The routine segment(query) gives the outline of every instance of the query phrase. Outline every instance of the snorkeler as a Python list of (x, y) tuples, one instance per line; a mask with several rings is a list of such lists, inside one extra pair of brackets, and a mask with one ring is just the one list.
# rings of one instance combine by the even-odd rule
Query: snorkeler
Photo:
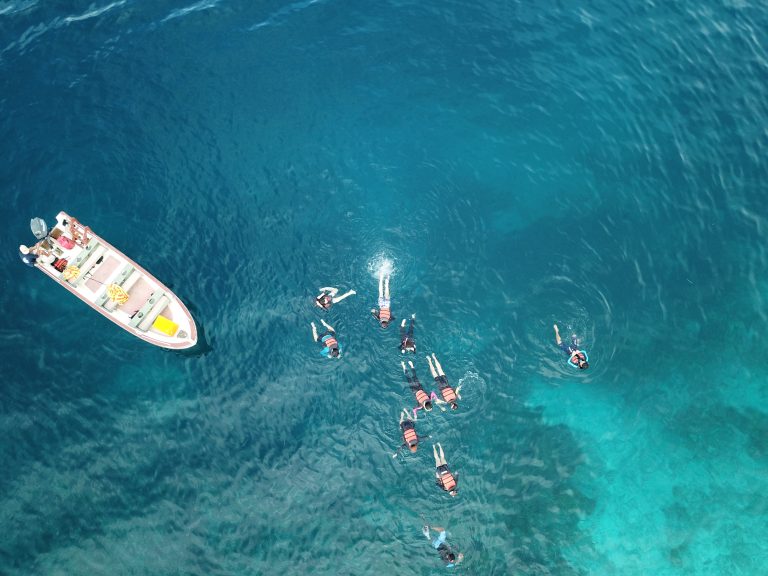
[(406, 332), (406, 319), (403, 319), (400, 326), (400, 343), (399, 347), (402, 353), (409, 352), (415, 353), (416, 347), (415, 339), (413, 334), (415, 325), (415, 314), (412, 313), (408, 330)]
[(436, 399), (437, 404), (445, 403), (449, 404), (452, 410), (456, 410), (458, 407), (457, 398), (461, 400), (460, 392), (461, 384), (454, 390), (449, 384), (446, 376), (434, 353), (433, 352), (432, 357), (426, 355), (430, 370), (435, 382), (440, 390), (443, 400)]
[(335, 296), (339, 292), (339, 288), (329, 287), (322, 287), (324, 288), (319, 288), (320, 294), (315, 297), (315, 304), (322, 309), (326, 310), (330, 309), (332, 305), (337, 303), (350, 296), (356, 294), (355, 290), (351, 290), (340, 296)]
[(571, 345), (563, 344), (557, 324), (554, 324), (555, 337), (557, 345), (568, 355), (568, 364), (572, 367), (584, 370), (589, 367), (588, 356), (586, 352), (578, 347), (580, 343), (575, 333), (571, 335)]
[(319, 336), (315, 323), (311, 322), (313, 336), (314, 342), (322, 342), (324, 346), (320, 353), (321, 354), (329, 358), (336, 358), (340, 357), (342, 348), (341, 344), (337, 340), (335, 330), (327, 323), (321, 319), (320, 321), (327, 330), (320, 335)]
[(421, 438), (416, 432), (415, 426), (415, 422), (417, 419), (416, 414), (411, 418), (409, 410), (406, 408), (401, 413), (399, 423), (403, 436), (404, 442), (393, 455), (393, 458), (397, 457), (401, 450), (407, 447), (413, 453), (417, 452), (418, 443)]
[(445, 567), (449, 568), (459, 564), (463, 559), (464, 555), (461, 553), (455, 554), (445, 542), (447, 538), (447, 532), (445, 528), (434, 526), (424, 525), (422, 532), (427, 539), (430, 540), (430, 528), (439, 533), (437, 537), (432, 540), (432, 545), (438, 552), (441, 558), (445, 563)]
[(379, 291), (378, 302), (379, 310), (373, 309), (371, 311), (372, 315), (379, 321), (382, 328), (387, 328), (390, 322), (396, 318), (391, 314), (390, 293), (389, 287), (390, 275), (384, 275), (384, 271), (381, 271), (379, 275)]
[(411, 369), (411, 374), (409, 375), (406, 369), (405, 363), (401, 362), (404, 374), (412, 392), (415, 394), (416, 399), (420, 406), (414, 409), (414, 416), (417, 409), (423, 409), (427, 411), (431, 411), (433, 406), (431, 400), (438, 398), (433, 391), (429, 397), (424, 390), (416, 374), (413, 362), (409, 361), (409, 365)]
[(457, 487), (459, 477), (458, 474), (454, 477), (448, 468), (441, 443), (433, 444), (433, 454), (435, 459), (436, 473), (436, 484), (453, 497), (457, 495), (458, 488)]

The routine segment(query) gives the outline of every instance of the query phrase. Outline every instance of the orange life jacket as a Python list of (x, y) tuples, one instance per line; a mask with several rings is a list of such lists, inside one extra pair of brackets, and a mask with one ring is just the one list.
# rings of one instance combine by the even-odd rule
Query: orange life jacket
[(403, 430), (403, 437), (406, 443), (409, 447), (411, 444), (418, 445), (418, 437), (413, 427)]
[(449, 492), (455, 488), (457, 484), (456, 480), (455, 480), (450, 471), (446, 470), (440, 477), (440, 481), (443, 489)]
[(323, 343), (324, 345), (330, 349), (334, 349), (333, 348), (338, 346), (338, 343), (336, 339), (332, 336), (328, 337)]
[(379, 312), (379, 320), (382, 322), (387, 322), (390, 320), (391, 316), (391, 312), (389, 308), (381, 308)]
[(424, 405), (425, 403), (429, 401), (429, 396), (425, 393), (423, 389), (418, 389), (415, 393), (416, 398), (420, 405)]
[(457, 397), (455, 392), (450, 386), (446, 385), (442, 387), (441, 386), (440, 390), (444, 400), (449, 403), (456, 402)]
[(570, 362), (575, 365), (578, 366), (579, 362), (579, 360), (586, 361), (586, 359), (585, 355), (581, 352), (575, 352), (570, 358)]

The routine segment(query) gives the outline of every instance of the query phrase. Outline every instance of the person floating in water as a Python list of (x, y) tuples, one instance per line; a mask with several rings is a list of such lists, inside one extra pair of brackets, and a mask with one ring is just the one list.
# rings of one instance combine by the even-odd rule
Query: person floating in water
[(580, 343), (575, 333), (571, 335), (571, 341), (570, 345), (567, 345), (562, 341), (557, 324), (554, 324), (555, 337), (557, 345), (568, 355), (568, 364), (573, 367), (583, 370), (589, 368), (588, 356), (586, 351), (580, 349)]
[(431, 357), (426, 356), (432, 376), (441, 393), (443, 400), (436, 399), (437, 404), (449, 404), (452, 410), (456, 410), (458, 407), (457, 399), (461, 398), (459, 393), (461, 388), (461, 384), (454, 390), (449, 384), (441, 365), (438, 361), (434, 352)]
[(415, 412), (412, 418), (410, 412), (407, 408), (401, 412), (399, 424), (403, 435), (404, 442), (393, 455), (393, 458), (397, 457), (401, 450), (407, 447), (413, 454), (417, 451), (418, 443), (422, 437), (418, 436), (415, 427), (415, 422), (417, 419)]
[[(449, 568), (458, 565), (463, 559), (463, 554), (461, 553), (455, 554), (445, 542), (447, 538), (447, 531), (443, 527), (424, 525), (422, 532), (427, 539), (432, 541), (432, 545), (438, 552), (441, 558), (445, 563), (445, 567)], [(433, 539), (430, 536), (430, 529), (438, 533), (438, 536)]]
[(38, 256), (33, 249), (31, 249), (25, 245), (19, 245), (19, 256), (23, 263), (28, 266), (34, 267), (38, 258)]
[(350, 296), (356, 294), (355, 290), (351, 290), (340, 296), (336, 296), (340, 289), (332, 287), (319, 288), (320, 294), (315, 299), (315, 304), (319, 307), (325, 310), (330, 309), (332, 305), (337, 303)]
[(420, 406), (414, 409), (414, 415), (416, 414), (416, 410), (421, 409), (428, 411), (432, 411), (432, 400), (437, 398), (436, 394), (432, 391), (431, 395), (427, 395), (422, 386), (417, 376), (413, 362), (409, 361), (409, 365), (411, 369), (411, 374), (409, 375), (404, 362), (401, 363), (406, 380), (411, 390), (414, 394), (419, 405)]
[(321, 342), (324, 346), (320, 353), (321, 354), (329, 358), (337, 358), (341, 356), (342, 347), (336, 338), (336, 333), (333, 327), (321, 319), (320, 321), (326, 329), (326, 331), (319, 335), (315, 323), (311, 322), (313, 336), (314, 342)]
[(387, 273), (386, 277), (382, 270), (379, 275), (379, 289), (378, 304), (379, 310), (373, 309), (371, 311), (372, 315), (379, 321), (382, 328), (387, 328), (390, 322), (396, 318), (391, 314), (390, 291), (389, 287), (390, 277)]
[(436, 473), (436, 484), (453, 497), (457, 495), (458, 488), (457, 487), (459, 477), (458, 474), (454, 477), (448, 468), (441, 443), (433, 444), (433, 454), (435, 459)]
[(401, 353), (410, 352), (415, 353), (416, 347), (415, 339), (413, 334), (415, 325), (415, 314), (412, 313), (409, 326), (406, 332), (406, 319), (403, 319), (400, 326), (400, 347)]

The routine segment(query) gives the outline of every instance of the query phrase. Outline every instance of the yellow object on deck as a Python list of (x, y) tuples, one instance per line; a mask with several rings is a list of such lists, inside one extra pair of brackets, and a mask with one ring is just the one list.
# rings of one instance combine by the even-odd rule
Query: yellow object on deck
[(106, 293), (110, 300), (117, 303), (119, 305), (125, 304), (129, 299), (129, 295), (122, 287), (114, 283), (107, 286)]
[(80, 270), (77, 266), (73, 265), (68, 265), (63, 272), (62, 276), (65, 280), (69, 280), (77, 278), (80, 274)]
[(167, 318), (159, 314), (152, 325), (152, 329), (153, 328), (169, 336), (174, 336), (178, 330), (179, 327), (178, 324)]

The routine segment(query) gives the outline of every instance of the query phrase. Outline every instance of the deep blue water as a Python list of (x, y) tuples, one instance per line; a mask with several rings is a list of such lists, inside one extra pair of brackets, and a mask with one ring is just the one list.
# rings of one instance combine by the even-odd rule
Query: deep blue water
[[(2, 193), (0, 356), (0, 574), (73, 575), (434, 574), (444, 569), (420, 531), (424, 521), (450, 528), (449, 544), (466, 554), (456, 573), (484, 575), (768, 575), (768, 377), (767, 326), (768, 7), (753, 0), (651, 2), (381, 1), (76, 1), (0, 0), (0, 189)], [(33, 241), (27, 225), (33, 215), (52, 219), (62, 209), (78, 217), (157, 275), (187, 303), (205, 334), (206, 346), (193, 354), (172, 354), (133, 339), (16, 259), (17, 244)], [(400, 439), (396, 417), (412, 401), (401, 378), (395, 326), (382, 333), (368, 313), (376, 300), (376, 268), (387, 259), (393, 263), (392, 298), (396, 317), (417, 313), (417, 371), (428, 382), (425, 353), (435, 351), (452, 382), (464, 384), (459, 412), (431, 414), (416, 426), (430, 437), (415, 456), (390, 458)], [(552, 323), (581, 334), (593, 365), (585, 374), (570, 370), (553, 344)], [(440, 441), (460, 479), (460, 495), (453, 500), (434, 487), (430, 441)], [(335, 326), (347, 352), (337, 363), (320, 357), (308, 325), (322, 317)], [(316, 288), (329, 284), (359, 292), (323, 316), (310, 302)]]

